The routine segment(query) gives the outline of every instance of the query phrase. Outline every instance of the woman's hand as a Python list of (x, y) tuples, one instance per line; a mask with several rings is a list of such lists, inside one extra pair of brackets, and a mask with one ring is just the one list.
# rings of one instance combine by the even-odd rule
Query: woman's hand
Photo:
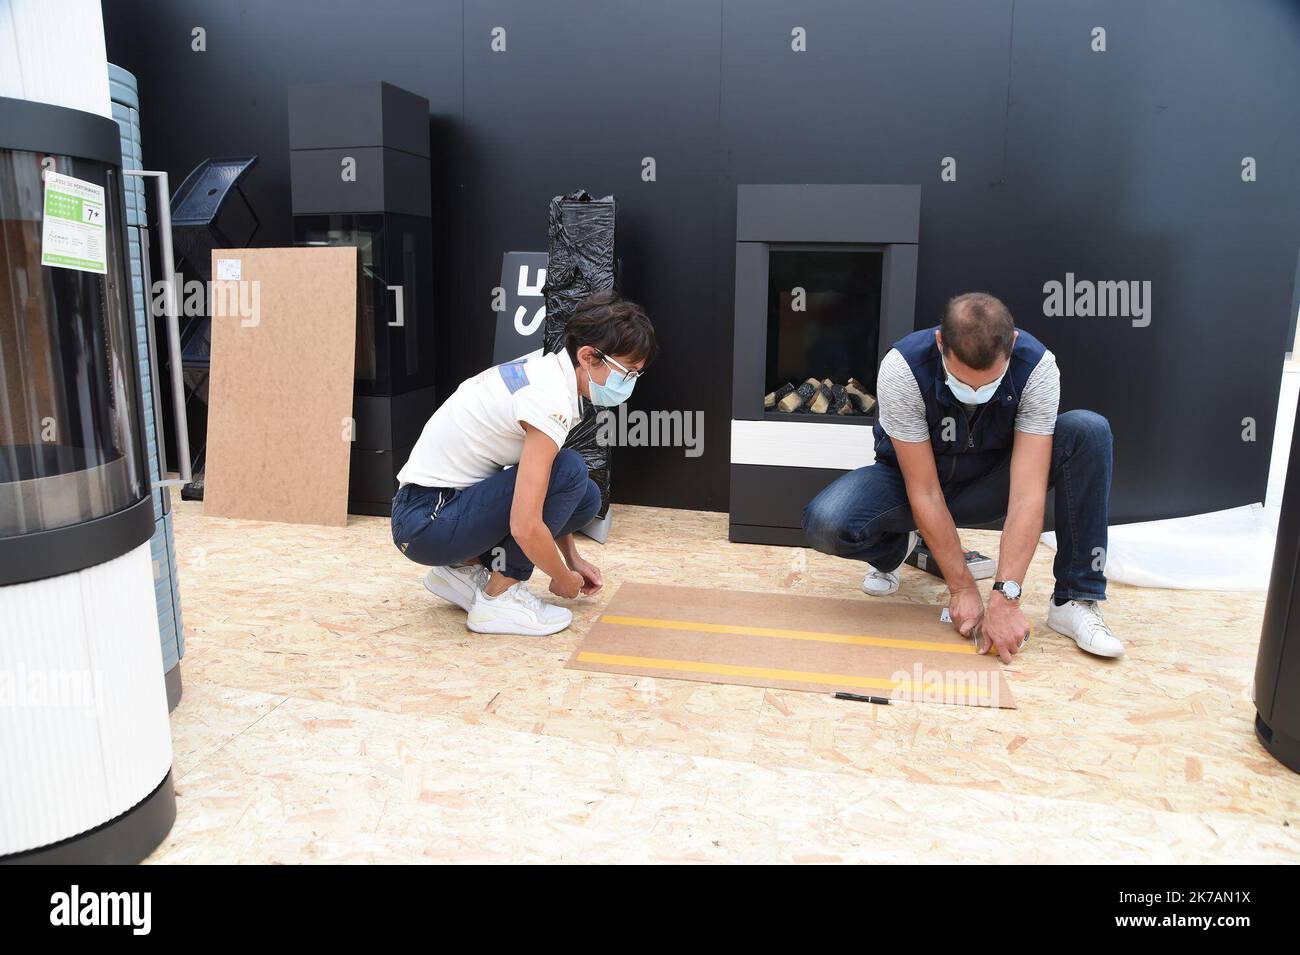
[(572, 570), (566, 570), (560, 576), (552, 577), (549, 588), (550, 591), (560, 597), (567, 599), (572, 599), (577, 597), (585, 585), (584, 577), (579, 573)]
[(570, 568), (581, 576), (584, 582), (580, 592), (584, 595), (591, 596), (600, 591), (603, 586), (603, 577), (599, 568), (574, 553), (568, 562)]

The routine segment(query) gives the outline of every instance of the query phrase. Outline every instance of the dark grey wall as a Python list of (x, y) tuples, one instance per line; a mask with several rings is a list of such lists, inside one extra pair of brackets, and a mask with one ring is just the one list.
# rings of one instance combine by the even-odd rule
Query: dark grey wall
[[(972, 289), (990, 290), (1057, 353), (1063, 370), (1063, 407), (1091, 407), (1110, 417), (1117, 437), (1115, 518), (1162, 517), (1259, 501), (1264, 491), (1300, 238), (1300, 128), (1293, 96), (1300, 87), (1300, 6), (1288, 0), (1097, 0), (1086, 5), (1012, 0), (669, 0), (630, 2), (587, 0), (312, 0), (247, 3), (234, 0), (104, 0), (110, 57), (140, 79), (145, 156), (178, 179), (205, 156), (255, 152), (262, 158), (246, 189), (263, 219), (262, 245), (290, 242), (285, 87), (300, 82), (382, 78), (430, 98), (433, 119), (441, 393), (490, 362), (493, 319), (489, 304), (504, 250), (544, 248), (546, 200), (579, 186), (618, 197), (624, 292), (647, 305), (661, 333), (664, 357), (638, 388), (634, 407), (704, 410), (705, 454), (690, 460), (677, 449), (620, 449), (613, 478), (616, 501), (726, 509), (736, 183), (747, 182), (893, 182), (923, 185), (917, 324), (931, 324), (950, 295)], [(1155, 309), (1150, 327), (1134, 328), (1123, 318), (1044, 318), (1042, 285), (1069, 272), (1091, 280), (1151, 280)], [(1240, 181), (1242, 156), (1257, 158), (1258, 182)], [(190, 30), (207, 28), (208, 53), (190, 51)], [(956, 157), (958, 181), (940, 182), (940, 160)], [(489, 50), (491, 29), (507, 30), (507, 53)], [(658, 181), (641, 182), (641, 159), (655, 157)], [(807, 29), (807, 53), (791, 52), (794, 26)], [(1107, 29), (1107, 52), (1089, 50), (1095, 26)], [(1258, 441), (1241, 441), (1244, 417), (1257, 420)]]

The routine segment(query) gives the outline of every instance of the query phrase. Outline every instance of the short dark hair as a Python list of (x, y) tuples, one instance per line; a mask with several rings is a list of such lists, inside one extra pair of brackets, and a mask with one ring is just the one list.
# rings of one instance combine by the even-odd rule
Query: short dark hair
[(999, 359), (1009, 358), (1013, 345), (1015, 328), (1011, 313), (999, 299), (987, 293), (973, 292), (956, 296), (947, 303), (940, 327), (941, 340), (945, 354), (954, 354), (962, 363), (976, 370), (990, 369)]
[(582, 301), (565, 326), (565, 347), (571, 360), (577, 364), (577, 350), (589, 344), (606, 356), (626, 356), (647, 366), (657, 357), (658, 349), (654, 330), (649, 318), (642, 307), (609, 291), (601, 291)]

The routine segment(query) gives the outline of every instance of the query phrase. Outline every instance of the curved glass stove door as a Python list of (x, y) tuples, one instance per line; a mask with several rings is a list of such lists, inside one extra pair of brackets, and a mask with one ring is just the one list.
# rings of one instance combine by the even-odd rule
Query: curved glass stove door
[[(96, 521), (139, 505), (149, 494), (141, 421), (134, 329), (125, 282), (129, 280), (124, 258), (121, 171), (113, 164), (0, 147), (0, 539), (27, 538), (49, 542), (49, 533)], [(41, 264), (45, 168), (105, 188), (105, 234), (106, 274)], [(76, 536), (65, 535), (58, 546), (69, 549), (65, 570), (87, 565), (94, 553), (78, 557)], [(0, 567), (0, 583), (14, 582), (15, 574)]]

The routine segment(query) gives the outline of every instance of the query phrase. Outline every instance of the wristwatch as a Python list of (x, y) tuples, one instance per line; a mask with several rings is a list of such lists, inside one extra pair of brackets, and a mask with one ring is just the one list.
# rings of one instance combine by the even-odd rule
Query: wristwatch
[(1021, 586), (1016, 582), (1012, 580), (1005, 581), (996, 581), (993, 585), (993, 590), (1001, 592), (1007, 600), (1014, 602), (1020, 599), (1022, 592)]

